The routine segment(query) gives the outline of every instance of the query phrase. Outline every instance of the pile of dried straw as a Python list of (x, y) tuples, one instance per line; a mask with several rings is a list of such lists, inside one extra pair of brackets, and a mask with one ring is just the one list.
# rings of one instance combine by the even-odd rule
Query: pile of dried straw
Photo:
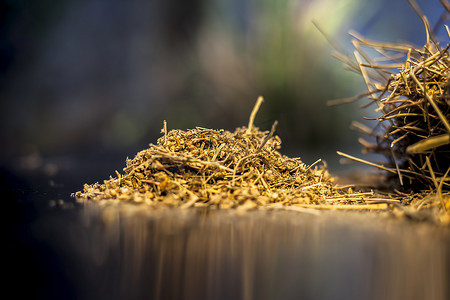
[(234, 132), (201, 128), (186, 131), (174, 130), (168, 132), (165, 125), (163, 131), (164, 135), (158, 139), (158, 143), (140, 152), (132, 159), (127, 159), (123, 175), (117, 172), (117, 177), (111, 178), (102, 184), (85, 185), (83, 192), (78, 192), (74, 195), (80, 199), (90, 199), (100, 201), (116, 200), (148, 204), (152, 206), (199, 207), (251, 209), (256, 208), (285, 208), (301, 210), (309, 207), (319, 208), (339, 207), (336, 204), (360, 204), (345, 207), (356, 209), (387, 209), (387, 203), (382, 199), (364, 200), (368, 197), (373, 196), (373, 192), (354, 192), (350, 187), (336, 187), (325, 166), (319, 167), (315, 164), (307, 166), (298, 158), (290, 158), (278, 153), (281, 142), (278, 136), (274, 135), (276, 122), (270, 132), (262, 132), (253, 126), (253, 120), (262, 101), (260, 96), (251, 115), (248, 127), (237, 128)]

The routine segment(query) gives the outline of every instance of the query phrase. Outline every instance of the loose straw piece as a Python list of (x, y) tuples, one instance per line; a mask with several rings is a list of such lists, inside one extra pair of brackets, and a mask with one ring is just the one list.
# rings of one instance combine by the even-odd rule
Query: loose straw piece
[(424, 153), (434, 148), (448, 144), (450, 144), (450, 134), (445, 134), (441, 135), (427, 138), (407, 147), (406, 149), (407, 153), (413, 154)]
[(269, 135), (267, 135), (261, 144), (257, 149), (256, 152), (259, 152), (264, 146), (273, 136), (275, 132), (278, 121), (275, 121), (273, 124), (270, 132)]
[(319, 159), (317, 160), (312, 164), (308, 167), (307, 167), (305, 171), (311, 169), (313, 166), (322, 161), (322, 159)]
[(263, 101), (263, 97), (261, 96), (259, 96), (255, 105), (254, 106), (250, 116), (248, 126), (247, 133), (250, 134), (252, 130), (255, 117)]
[(300, 204), (293, 204), (294, 207), (310, 208), (319, 209), (342, 210), (355, 210), (376, 209), (381, 210), (389, 208), (387, 203), (380, 203), (378, 204), (370, 204), (348, 205), (322, 205)]
[(396, 169), (399, 179), (401, 185), (403, 186), (403, 181), (402, 176), (397, 160), (397, 158), (396, 158), (394, 150), (391, 147), (391, 154), (393, 158), (395, 165)]
[(426, 158), (426, 163), (428, 168), (431, 175), (431, 177), (436, 188), (438, 188), (439, 185), (438, 184), (436, 180), (436, 177), (431, 165), (428, 155)]
[(164, 139), (164, 143), (168, 142), (167, 141), (167, 123), (165, 119), (163, 122), (163, 127)]
[(370, 162), (353, 156), (337, 151), (337, 154), (345, 157), (352, 160), (362, 163), (378, 168), (392, 173), (397, 174), (397, 171), (393, 169), (385, 167), (381, 165)]

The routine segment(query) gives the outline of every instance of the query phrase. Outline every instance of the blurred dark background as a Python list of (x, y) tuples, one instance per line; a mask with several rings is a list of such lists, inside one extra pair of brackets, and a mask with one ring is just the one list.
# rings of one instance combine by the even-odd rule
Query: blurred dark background
[[(425, 32), (422, 23), (405, 0), (343, 0), (283, 0), (279, 1), (223, 0), (192, 0), (188, 1), (156, 0), (56, 0), (2, 0), (0, 6), (0, 153), (1, 164), (15, 168), (42, 169), (51, 175), (70, 163), (70, 157), (75, 156), (92, 164), (98, 160), (109, 163), (103, 177), (123, 167), (125, 158), (145, 148), (160, 136), (163, 120), (167, 120), (169, 129), (189, 129), (197, 126), (230, 129), (247, 124), (249, 114), (258, 96), (264, 96), (265, 101), (256, 119), (256, 126), (267, 131), (275, 120), (279, 120), (278, 133), (283, 142), (282, 152), (291, 156), (302, 157), (306, 164), (323, 157), (334, 169), (339, 168), (336, 150), (344, 150), (352, 154), (358, 154), (357, 134), (349, 129), (350, 122), (373, 112), (359, 110), (361, 103), (332, 107), (326, 107), (326, 101), (355, 95), (366, 90), (360, 76), (344, 70), (341, 63), (331, 56), (332, 47), (312, 24), (313, 19), (351, 54), (352, 50), (347, 31), (353, 29), (372, 39), (387, 41), (407, 40), (421, 46), (425, 41)], [(439, 1), (417, 0), (433, 25), (444, 12)], [(49, 156), (55, 158), (49, 163), (44, 163)]]

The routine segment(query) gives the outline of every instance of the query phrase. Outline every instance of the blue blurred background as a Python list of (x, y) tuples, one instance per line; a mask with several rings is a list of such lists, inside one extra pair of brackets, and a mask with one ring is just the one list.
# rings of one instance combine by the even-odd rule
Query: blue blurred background
[[(339, 169), (336, 149), (358, 155), (357, 133), (349, 130), (350, 122), (373, 113), (358, 109), (362, 102), (334, 107), (326, 107), (327, 100), (352, 96), (366, 90), (360, 75), (344, 70), (341, 63), (331, 56), (332, 47), (312, 23), (313, 19), (348, 52), (352, 52), (348, 30), (353, 29), (372, 39), (384, 41), (407, 40), (422, 47), (426, 39), (423, 25), (406, 0), (259, 0), (193, 0), (185, 1), (163, 0), (61, 0), (57, 1), (3, 0), (0, 5), (0, 126), (1, 162), (31, 168), (42, 167), (42, 157), (79, 155), (107, 161), (110, 156), (111, 169), (121, 169), (126, 156), (133, 157), (136, 152), (145, 148), (160, 136), (163, 120), (167, 120), (169, 129), (188, 129), (198, 126), (231, 130), (247, 124), (249, 114), (258, 96), (264, 96), (265, 101), (256, 119), (256, 126), (268, 131), (275, 120), (280, 121), (277, 132), (283, 142), (281, 152), (296, 157), (302, 157), (304, 162), (311, 163), (320, 158), (327, 160), (333, 170)], [(439, 0), (416, 0), (433, 25), (437, 22), (443, 11)]]

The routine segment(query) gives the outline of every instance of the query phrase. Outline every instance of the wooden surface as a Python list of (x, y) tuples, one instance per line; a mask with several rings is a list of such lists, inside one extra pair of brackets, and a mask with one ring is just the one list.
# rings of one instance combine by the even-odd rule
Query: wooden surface
[[(173, 210), (151, 211), (142, 206), (124, 205), (99, 206), (93, 203), (83, 207), (67, 209), (35, 223), (34, 231), (39, 240), (46, 241), (62, 259), (61, 263), (69, 274), (67, 279), (80, 299), (342, 299), (449, 299), (450, 243), (449, 230), (431, 225), (396, 219), (391, 216), (367, 212), (324, 211), (309, 213), (282, 211), (256, 211), (240, 214), (224, 211)], [(62, 219), (64, 214), (71, 215), (68, 219)]]

